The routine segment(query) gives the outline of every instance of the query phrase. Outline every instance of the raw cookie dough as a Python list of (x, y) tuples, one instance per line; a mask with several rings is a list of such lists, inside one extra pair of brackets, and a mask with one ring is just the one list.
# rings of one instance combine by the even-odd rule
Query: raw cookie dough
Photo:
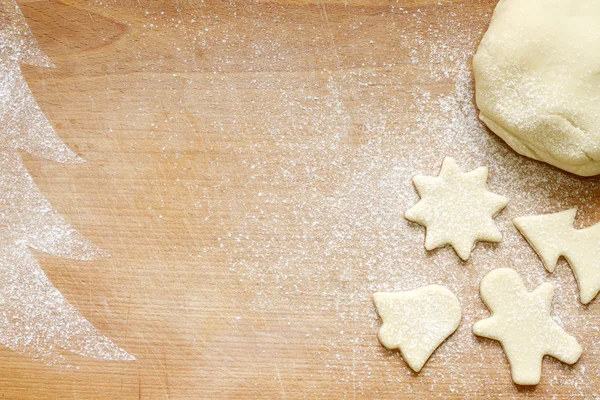
[(453, 158), (445, 158), (439, 177), (415, 176), (413, 181), (421, 200), (413, 207), (405, 213), (405, 218), (427, 227), (425, 247), (430, 250), (450, 244), (462, 260), (467, 260), (477, 241), (499, 242), (503, 237), (493, 221), (493, 217), (507, 205), (508, 200), (504, 197), (489, 192), (486, 185), (488, 174), (488, 167), (482, 167), (467, 173), (462, 172)]
[(415, 372), (419, 372), (425, 363), (438, 346), (457, 329), (461, 318), (461, 309), (459, 301), (453, 293), (443, 286), (435, 285), (430, 285), (413, 290), (395, 293), (374, 293), (374, 300), (376, 308), (383, 321), (378, 337), (381, 343), (389, 350), (399, 349), (404, 359)]
[(489, 28), (480, 45), (473, 62), (476, 85), (476, 99), (481, 118), (487, 126), (519, 153), (534, 159), (543, 161), (570, 172), (584, 176), (600, 175), (600, 83), (600, 2), (596, 0), (501, 0), (497, 6)]
[(514, 224), (528, 241), (541, 258), (547, 270), (553, 272), (560, 257), (564, 256), (570, 264), (580, 289), (580, 299), (583, 304), (589, 303), (600, 292), (600, 223), (584, 229), (576, 230), (573, 225), (577, 212), (577, 207), (570, 210), (558, 213), (536, 216), (522, 217), (514, 219)]
[(503, 347), (511, 367), (512, 379), (518, 385), (537, 385), (540, 380), (543, 356), (549, 355), (567, 364), (574, 364), (579, 358), (583, 350), (575, 338), (567, 334), (550, 316), (555, 286), (547, 281), (532, 292), (527, 292), (523, 281), (517, 272), (508, 268), (500, 268), (489, 273), (482, 279), (480, 291), (483, 300), (492, 313), (491, 317), (474, 324), (473, 331), (476, 335), (500, 341)]

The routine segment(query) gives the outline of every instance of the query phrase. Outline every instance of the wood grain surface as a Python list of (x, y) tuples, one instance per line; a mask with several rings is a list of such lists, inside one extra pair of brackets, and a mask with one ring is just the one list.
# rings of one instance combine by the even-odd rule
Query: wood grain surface
[[(336, 295), (302, 291), (299, 295), (315, 308), (291, 313), (284, 304), (253, 306), (260, 283), (241, 278), (230, 263), (237, 255), (220, 250), (239, 238), (227, 234), (247, 227), (247, 211), (266, 203), (258, 196), (272, 182), (256, 180), (244, 163), (261, 145), (265, 169), (277, 170), (286, 150), (275, 146), (261, 113), (287, 113), (279, 91), (251, 83), (256, 80), (296, 90), (308, 87), (317, 98), (330, 76), (348, 71), (400, 74), (405, 78), (396, 87), (373, 79), (384, 101), (406, 102), (406, 92), (416, 84), (427, 84), (401, 41), (412, 35), (426, 41), (432, 30), (418, 31), (449, 14), (455, 22), (434, 33), (450, 37), (466, 27), (477, 33), (466, 46), (475, 47), (488, 22), (496, 0), (274, 0), (246, 1), (204, 0), (66, 0), (18, 2), (33, 32), (56, 69), (23, 66), (23, 73), (40, 105), (62, 139), (88, 162), (82, 165), (63, 165), (24, 155), (36, 183), (58, 211), (82, 233), (112, 255), (111, 259), (89, 262), (70, 261), (35, 253), (54, 284), (97, 328), (138, 359), (133, 362), (100, 362), (77, 358), (73, 368), (49, 366), (0, 348), (0, 397), (7, 399), (303, 399), (497, 398), (503, 397), (570, 398), (572, 392), (546, 379), (536, 388), (519, 388), (511, 383), (507, 365), (497, 343), (482, 342), (482, 354), (467, 350), (456, 365), (434, 356), (424, 368), (435, 373), (417, 376), (408, 372), (400, 357), (381, 348), (372, 330), (373, 340), (334, 348), (327, 343), (338, 334), (333, 311), (321, 307)], [(375, 132), (366, 129), (360, 113), (362, 98), (348, 98), (356, 111), (347, 141), (359, 144)], [(464, 371), (464, 379), (477, 385), (456, 385), (439, 378), (448, 369)], [(545, 362), (544, 371), (560, 380), (565, 367), (556, 362)], [(600, 219), (600, 199), (586, 207), (588, 223)], [(433, 93), (447, 92), (455, 85), (450, 78), (427, 88)], [(363, 346), (371, 357), (356, 364), (356, 346)], [(600, 355), (588, 346), (585, 362), (600, 361)], [(245, 232), (258, 242), (273, 240), (257, 232)], [(600, 313), (595, 300), (588, 312)], [(305, 339), (310, 331), (320, 342)], [(373, 313), (356, 317), (370, 321)], [(556, 195), (567, 202), (569, 193)], [(396, 124), (403, 124), (403, 115), (398, 115)], [(411, 15), (420, 14), (419, 23)]]

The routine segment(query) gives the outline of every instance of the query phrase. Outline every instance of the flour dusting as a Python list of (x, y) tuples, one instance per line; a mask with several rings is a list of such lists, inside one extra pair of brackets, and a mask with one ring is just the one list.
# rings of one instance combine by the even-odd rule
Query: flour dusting
[[(418, 8), (384, 7), (369, 14), (359, 7), (352, 8), (355, 18), (335, 19), (334, 6), (314, 7), (315, 20), (297, 19), (286, 7), (232, 4), (218, 16), (199, 12), (185, 21), (194, 43), (204, 51), (203, 65), (210, 64), (214, 73), (203, 83), (211, 106), (230, 120), (216, 122), (212, 128), (222, 133), (223, 143), (231, 143), (228, 155), (215, 156), (210, 172), (218, 177), (220, 161), (235, 159), (238, 175), (222, 177), (214, 191), (205, 190), (200, 203), (216, 218), (226, 212), (236, 216), (235, 223), (222, 216), (218, 251), (224, 255), (229, 273), (238, 276), (249, 302), (240, 306), (269, 316), (275, 313), (290, 334), (279, 339), (312, 349), (321, 358), (329, 383), (312, 389), (325, 396), (340, 387), (349, 388), (347, 399), (358, 393), (376, 398), (382, 381), (396, 386), (398, 393), (411, 393), (414, 385), (429, 385), (433, 398), (449, 391), (466, 396), (484, 396), (488, 388), (498, 386), (518, 397), (519, 389), (511, 385), (508, 366), (499, 344), (474, 337), (471, 324), (489, 315), (478, 295), (479, 280), (494, 267), (514, 267), (524, 278), (529, 291), (548, 279), (557, 285), (554, 311), (564, 329), (576, 335), (595, 330), (599, 318), (577, 301), (575, 280), (566, 265), (547, 275), (539, 259), (511, 223), (511, 218), (579, 206), (583, 222), (598, 203), (599, 180), (578, 178), (517, 155), (482, 125), (473, 102), (473, 86), (470, 64), (476, 46), (490, 18), (461, 3)], [(415, 174), (436, 175), (445, 156), (454, 157), (465, 171), (484, 166), (490, 167), (489, 190), (508, 197), (510, 205), (495, 218), (504, 238), (500, 244), (479, 243), (468, 262), (461, 262), (450, 247), (426, 253), (423, 228), (404, 220), (403, 214), (419, 200), (410, 180)], [(382, 350), (375, 335), (381, 323), (372, 304), (373, 292), (411, 290), (429, 284), (442, 284), (459, 296), (464, 316), (457, 333), (441, 346), (418, 376), (413, 375), (395, 353)], [(549, 397), (555, 384), (565, 393), (591, 398), (598, 395), (598, 366), (583, 359), (572, 368), (545, 361), (542, 382)], [(321, 366), (298, 360), (284, 367), (290, 374), (305, 367), (317, 371)], [(366, 29), (377, 30), (384, 49), (396, 51), (382, 54), (377, 40), (362, 41)], [(314, 53), (299, 61), (295, 47), (305, 45), (310, 37)], [(223, 20), (236, 22), (236, 30), (248, 33), (243, 37), (231, 34)], [(248, 77), (245, 86), (230, 78), (229, 74)], [(473, 372), (488, 374), (485, 382), (472, 380)], [(352, 60), (358, 49), (371, 56)], [(254, 23), (268, 19), (263, 12), (273, 17), (273, 24)], [(569, 194), (562, 201), (555, 200), (557, 192)], [(584, 349), (594, 349), (595, 342), (583, 342)]]
[(74, 308), (52, 284), (32, 254), (30, 247), (57, 256), (80, 260), (91, 260), (105, 255), (102, 251), (77, 232), (56, 212), (38, 189), (23, 163), (18, 151), (25, 151), (40, 157), (64, 163), (83, 162), (60, 139), (39, 107), (21, 73), (20, 63), (46, 67), (53, 66), (48, 58), (41, 52), (18, 7), (14, 0), (0, 0), (0, 125), (2, 129), (0, 142), (0, 248), (0, 344), (29, 357), (41, 359), (48, 364), (68, 362), (64, 355), (68, 352), (87, 357), (110, 360), (133, 360), (131, 356), (117, 346), (89, 323), (81, 313)]
[[(551, 275), (512, 224), (511, 218), (581, 207), (578, 224), (590, 225), (600, 203), (600, 180), (575, 177), (518, 155), (482, 126), (473, 103), (471, 57), (488, 23), (495, 1), (442, 1), (436, 5), (421, 1), (250, 1), (246, 0), (177, 2), (88, 0), (98, 11), (112, 17), (118, 7), (126, 7), (130, 32), (117, 42), (132, 73), (125, 81), (108, 74), (104, 81), (114, 95), (127, 94), (145, 101), (155, 93), (156, 102), (120, 104), (115, 110), (152, 117), (145, 127), (126, 121), (128, 135), (162, 145), (155, 151), (172, 169), (178, 180), (157, 189), (166, 196), (184, 185), (195, 209), (187, 210), (174, 198), (178, 214), (207, 223), (198, 240), (202, 248), (190, 255), (211, 279), (202, 285), (222, 294), (221, 303), (209, 298), (206, 313), (211, 315), (201, 332), (184, 333), (206, 341), (197, 347), (203, 360), (190, 367), (218, 397), (233, 398), (250, 393), (281, 398), (357, 398), (448, 397), (449, 392), (465, 398), (570, 397), (600, 397), (600, 367), (593, 362), (600, 323), (597, 300), (586, 308), (578, 302), (576, 281), (565, 262)], [(500, 344), (473, 336), (472, 324), (490, 315), (479, 297), (479, 282), (486, 273), (501, 266), (517, 269), (529, 291), (548, 280), (557, 286), (552, 314), (562, 327), (578, 339), (585, 350), (580, 361), (571, 367), (545, 359), (541, 385), (532, 390), (514, 387)], [(464, 171), (489, 166), (489, 190), (507, 197), (510, 202), (495, 220), (504, 238), (499, 244), (479, 243), (468, 262), (461, 262), (450, 247), (426, 253), (423, 228), (404, 219), (403, 214), (419, 200), (410, 179), (416, 174), (436, 176), (445, 156), (454, 157)], [(457, 332), (439, 347), (418, 376), (410, 371), (397, 353), (385, 351), (375, 336), (381, 324), (373, 306), (372, 293), (413, 289), (430, 284), (444, 285), (459, 297), (464, 315)], [(217, 332), (210, 322), (217, 320), (227, 327)]]

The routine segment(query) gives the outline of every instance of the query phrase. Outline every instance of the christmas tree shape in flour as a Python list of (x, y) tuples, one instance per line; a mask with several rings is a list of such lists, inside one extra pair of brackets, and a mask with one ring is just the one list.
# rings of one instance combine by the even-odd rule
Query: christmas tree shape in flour
[(565, 257), (572, 269), (578, 283), (580, 291), (580, 300), (585, 305), (595, 298), (600, 290), (600, 223), (584, 229), (578, 230), (574, 228), (574, 222), (577, 212), (577, 208), (562, 212), (552, 214), (515, 218), (514, 224), (528, 241), (540, 257), (549, 272), (553, 272), (560, 257)]
[(42, 51), (39, 47), (36, 40), (20, 10), (15, 0), (0, 0), (0, 53), (3, 59), (6, 58), (15, 59), (25, 64), (42, 67), (53, 67), (53, 63), (50, 60)]
[(132, 360), (133, 358), (96, 329), (79, 311), (72, 306), (52, 284), (32, 254), (30, 247), (56, 256), (80, 260), (90, 260), (101, 257), (105, 254), (70, 226), (52, 207), (39, 190), (25, 167), (19, 154), (20, 150), (51, 160), (63, 163), (84, 162), (62, 142), (39, 107), (21, 73), (20, 62), (49, 68), (52, 64), (39, 48), (15, 1), (11, 0), (0, 0), (0, 140), (0, 236), (0, 343), (14, 351), (50, 362), (63, 360), (65, 351), (87, 357), (114, 360)]

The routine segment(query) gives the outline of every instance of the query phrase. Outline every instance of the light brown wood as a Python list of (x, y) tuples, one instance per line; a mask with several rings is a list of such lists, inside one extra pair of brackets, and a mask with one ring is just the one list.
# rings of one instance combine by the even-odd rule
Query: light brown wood
[[(287, 113), (279, 88), (305, 92), (306, 107), (312, 107), (310, 97), (326, 96), (327, 79), (347, 72), (401, 74), (404, 78), (396, 87), (375, 77), (367, 86), (378, 87), (379, 105), (395, 104), (390, 124), (402, 125), (405, 116), (415, 112), (409, 108), (407, 92), (428, 79), (411, 61), (410, 49), (401, 45), (407, 36), (428, 39), (432, 29), (419, 30), (453, 14), (453, 26), (435, 34), (453, 36), (465, 26), (477, 33), (465, 46), (475, 47), (497, 1), (493, 0), (470, 1), (404, 0), (151, 1), (153, 0), (20, 1), (21, 8), (41, 47), (57, 66), (53, 69), (23, 66), (24, 75), (43, 110), (63, 140), (88, 162), (80, 165), (63, 165), (25, 155), (27, 167), (47, 199), (83, 234), (113, 256), (109, 259), (82, 263), (35, 253), (54, 284), (97, 328), (138, 359), (133, 362), (100, 362), (77, 358), (78, 370), (47, 365), (0, 348), (0, 396), (7, 399), (307, 399), (494, 398), (501, 397), (569, 398), (578, 389), (561, 386), (560, 378), (571, 372), (558, 362), (545, 362), (543, 373), (560, 381), (543, 380), (537, 388), (518, 388), (511, 383), (507, 365), (497, 343), (481, 340), (481, 353), (467, 351), (453, 362), (434, 356), (424, 368), (434, 373), (417, 376), (408, 372), (398, 354), (384, 351), (375, 338), (377, 323), (372, 311), (356, 315), (356, 325), (374, 339), (344, 346), (330, 344), (339, 334), (331, 306), (336, 302), (335, 293), (299, 292), (296, 297), (313, 308), (304, 310), (274, 299), (272, 307), (255, 303), (263, 284), (240, 275), (235, 263), (235, 240), (268, 242), (294, 233), (297, 221), (282, 221), (278, 238), (273, 239), (247, 222), (251, 211), (259, 206), (285, 216), (285, 204), (274, 202), (270, 207), (258, 193), (284, 192), (295, 181), (257, 181), (246, 161), (260, 149), (263, 171), (281, 172), (287, 149), (277, 146), (262, 113)], [(586, 310), (590, 322), (578, 335), (588, 343), (582, 359), (593, 373), (600, 358), (593, 345), (599, 334), (591, 327), (600, 320), (600, 302), (596, 299)], [(378, 134), (366, 128), (361, 112), (366, 98), (344, 98), (354, 114), (348, 144), (357, 146)], [(588, 223), (600, 220), (600, 194), (595, 177), (585, 210)], [(450, 79), (430, 85), (431, 93), (449, 93), (455, 83)], [(571, 272), (563, 265), (559, 276), (575, 295)], [(442, 377), (448, 369), (460, 371), (462, 381), (450, 382)], [(556, 203), (576, 203), (569, 192), (556, 194)], [(593, 376), (584, 393), (600, 392), (599, 380)], [(266, 271), (275, 260), (267, 254), (262, 264)], [(421, 11), (420, 23), (410, 16)], [(478, 301), (474, 285), (471, 302)], [(289, 128), (303, 135), (298, 125)]]

